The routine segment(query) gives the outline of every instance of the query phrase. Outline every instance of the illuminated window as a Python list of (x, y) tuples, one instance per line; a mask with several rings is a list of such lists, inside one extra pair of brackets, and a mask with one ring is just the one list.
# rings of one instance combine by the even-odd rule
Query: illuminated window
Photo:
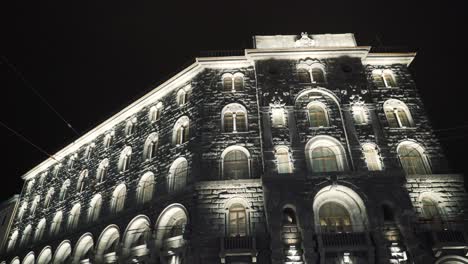
[(46, 219), (44, 218), (42, 218), (39, 222), (36, 228), (36, 230), (34, 236), (34, 241), (36, 242), (41, 240), (44, 234), (46, 226)]
[(69, 230), (75, 229), (78, 226), (81, 209), (81, 205), (78, 203), (73, 206), (70, 212), (68, 219), (67, 226)]
[(35, 179), (31, 179), (28, 183), (26, 188), (26, 192), (24, 193), (28, 194), (30, 193), (35, 183)]
[(352, 107), (352, 113), (355, 125), (364, 125), (368, 123), (367, 118), (367, 111), (365, 107), (366, 106), (363, 106), (357, 105)]
[(318, 68), (312, 68), (311, 73), (312, 78), (312, 82), (317, 83), (323, 83), (325, 82), (325, 78), (324, 71), (322, 69)]
[(396, 128), (412, 127), (413, 125), (412, 117), (408, 108), (403, 102), (394, 99), (390, 99), (385, 102), (383, 108), (384, 106), (384, 110), (388, 123), (389, 127)]
[(247, 234), (247, 213), (245, 207), (241, 204), (234, 204), (229, 208), (228, 217), (229, 226), (228, 228), (229, 236), (233, 237), (240, 236), (246, 236)]
[(125, 135), (128, 137), (134, 134), (136, 125), (136, 120), (137, 122), (136, 118), (131, 119), (133, 120), (129, 120), (126, 122), (125, 131)]
[(154, 177), (153, 173), (149, 172), (146, 172), (141, 178), (138, 184), (137, 191), (137, 199), (140, 204), (142, 204), (151, 201), (153, 197), (154, 184)]
[(189, 121), (188, 117), (184, 116), (180, 118), (179, 118), (175, 124), (174, 126), (173, 133), (173, 141), (175, 145), (179, 145), (184, 143), (188, 141), (189, 139)]
[(318, 102), (311, 102), (307, 107), (309, 115), (309, 120), (311, 128), (312, 127), (325, 127), (329, 126), (328, 121), (328, 115), (326, 110), (326, 106), (322, 103)]
[(52, 221), (50, 229), (50, 235), (53, 236), (57, 235), (60, 231), (61, 225), (62, 223), (63, 213), (60, 211), (56, 213)]
[(102, 204), (102, 197), (100, 194), (96, 194), (92, 199), (89, 206), (88, 213), (88, 220), (89, 222), (93, 222), (97, 220), (99, 218)]
[(86, 186), (86, 182), (88, 177), (88, 170), (86, 169), (81, 172), (77, 182), (77, 187), (76, 187), (78, 192), (83, 192)]
[(187, 181), (188, 171), (188, 164), (186, 159), (184, 158), (179, 158), (174, 161), (169, 170), (169, 175), (167, 185), (168, 183), (168, 191), (171, 192), (177, 191), (185, 187)]
[(103, 160), (102, 160), (99, 165), (96, 172), (96, 178), (98, 182), (99, 183), (103, 182), (107, 175), (109, 164), (109, 162), (107, 158)]
[(373, 79), (375, 84), (380, 87), (388, 87), (386, 88), (396, 87), (397, 85), (393, 72), (390, 70), (374, 70), (372, 73)]
[(40, 201), (40, 195), (36, 195), (31, 205), (30, 212), (31, 215), (34, 215), (38, 206), (38, 205)]
[(320, 207), (319, 214), (319, 218), (321, 230), (331, 232), (344, 232), (352, 230), (351, 225), (351, 219), (348, 211), (341, 204), (334, 202), (327, 202)]
[(52, 199), (55, 192), (54, 188), (52, 186), (48, 191), (44, 201), (44, 208), (48, 208), (50, 204)]
[(62, 185), (59, 195), (59, 201), (62, 201), (66, 199), (68, 193), (68, 189), (70, 185), (70, 180), (66, 180)]
[(85, 148), (84, 157), (85, 159), (89, 159), (91, 157), (93, 150), (95, 146), (95, 145), (96, 144), (92, 143), (90, 144)]
[(20, 247), (24, 247), (28, 245), (29, 243), (32, 232), (32, 227), (30, 224), (26, 226), (23, 232), (23, 234), (20, 243)]
[(241, 91), (244, 89), (244, 75), (241, 73), (235, 73), (234, 75), (229, 73), (225, 73), (222, 78), (223, 82), (223, 90), (226, 91), (232, 92)]
[(378, 171), (382, 170), (382, 164), (380, 156), (378, 153), (377, 147), (373, 144), (369, 143), (367, 143), (363, 145), (363, 151), (366, 163), (369, 171)]
[(113, 133), (114, 132), (110, 132), (108, 133), (104, 136), (103, 143), (105, 149), (109, 148), (112, 143)]
[(404, 142), (399, 145), (397, 149), (398, 155), (402, 166), (407, 175), (418, 175), (430, 174), (430, 170), (427, 158), (424, 154), (424, 150), (419, 144), (412, 142)]
[(158, 121), (161, 117), (163, 105), (162, 102), (158, 102), (156, 105), (156, 106), (151, 107), (149, 113), (149, 118), (150, 122), (154, 122)]
[(222, 113), (223, 118), (222, 120), (222, 124), (224, 132), (245, 132), (247, 129), (247, 113), (246, 109), (242, 105), (233, 103), (228, 105), (223, 108)]
[(131, 157), (132, 153), (132, 149), (130, 146), (126, 146), (122, 152), (119, 159), (118, 168), (120, 172), (124, 172), (128, 170), (130, 167)]
[(117, 213), (122, 211), (124, 209), (126, 196), (126, 186), (123, 184), (121, 184), (117, 186), (114, 191), (111, 200), (111, 210), (113, 213)]
[(185, 104), (187, 99), (186, 96), (187, 98), (187, 93), (182, 89), (178, 91), (177, 96), (177, 103), (180, 107), (181, 106)]
[(8, 242), (7, 248), (7, 252), (11, 252), (15, 247), (18, 239), (19, 234), (17, 230), (15, 230), (10, 237), (10, 238)]
[(21, 207), (19, 209), (18, 214), (17, 216), (19, 221), (21, 221), (27, 210), (28, 203), (27, 202), (23, 202), (21, 205)]
[(272, 127), (285, 127), (285, 116), (284, 109), (282, 108), (272, 108)]
[(288, 173), (292, 173), (292, 165), (290, 159), (289, 153), (289, 149), (283, 146), (281, 147), (276, 148), (276, 152), (275, 154), (276, 156), (278, 173), (281, 174)]
[(240, 147), (236, 147), (232, 148), (227, 148), (222, 155), (223, 165), (223, 179), (241, 179), (250, 178), (249, 159), (249, 155), (248, 151), (244, 148)]
[(297, 66), (299, 67), (297, 71), (298, 78), (300, 83), (325, 83), (325, 73), (323, 67), (323, 65), (316, 63), (315, 63), (311, 65), (301, 65)]
[(328, 147), (318, 147), (312, 150), (312, 167), (315, 173), (316, 172), (329, 172), (338, 171), (338, 167), (337, 160), (336, 156), (332, 149)]
[(293, 209), (289, 208), (285, 208), (283, 211), (283, 221), (282, 221), (284, 225), (295, 225), (297, 224), (296, 215)]
[(152, 159), (155, 155), (158, 147), (158, 134), (156, 133), (151, 133), (147, 138), (145, 142), (143, 152), (143, 156), (144, 160), (148, 160)]

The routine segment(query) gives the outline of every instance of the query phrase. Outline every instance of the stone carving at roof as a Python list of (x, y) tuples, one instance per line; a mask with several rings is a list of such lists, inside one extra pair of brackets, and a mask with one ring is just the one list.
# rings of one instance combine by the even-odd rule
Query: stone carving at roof
[(295, 47), (311, 47), (315, 46), (315, 40), (311, 39), (308, 35), (307, 32), (302, 32), (301, 34), (301, 38), (295, 41)]

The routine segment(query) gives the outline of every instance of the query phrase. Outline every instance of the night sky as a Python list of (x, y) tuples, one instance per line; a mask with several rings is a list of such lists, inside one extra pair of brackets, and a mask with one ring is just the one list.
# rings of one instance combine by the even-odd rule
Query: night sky
[[(446, 154), (455, 172), (468, 172), (465, 166), (468, 128), (467, 107), (467, 57), (465, 36), (467, 21), (462, 1), (442, 1), (438, 4), (420, 1), (307, 1), (300, 3), (295, 1), (261, 2), (253, 0), (249, 2), (233, 1), (190, 1), (189, 5), (171, 1), (142, 0), (123, 3), (116, 1), (6, 1), (10, 6), (1, 6), (0, 65), (0, 121), (26, 137), (49, 153), (55, 153), (78, 137), (32, 90), (31, 85), (82, 135), (192, 62), (204, 50), (234, 50), (252, 47), (251, 35), (296, 34), (306, 30), (309, 34), (330, 33), (354, 33), (359, 45), (384, 46), (406, 46), (409, 51), (417, 51), (418, 55), (410, 68), (421, 93), (429, 115), (445, 149)], [(21, 175), (46, 159), (45, 155), (0, 125), (1, 150), (0, 173), (0, 201), (20, 192), (22, 185)], [(25, 77), (29, 86), (7, 65), (6, 60)]]

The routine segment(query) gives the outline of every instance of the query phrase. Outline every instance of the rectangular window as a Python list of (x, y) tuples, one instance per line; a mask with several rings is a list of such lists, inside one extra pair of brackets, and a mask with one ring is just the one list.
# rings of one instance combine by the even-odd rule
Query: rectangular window
[(280, 108), (273, 108), (272, 111), (272, 126), (275, 127), (284, 127), (285, 125), (284, 109)]

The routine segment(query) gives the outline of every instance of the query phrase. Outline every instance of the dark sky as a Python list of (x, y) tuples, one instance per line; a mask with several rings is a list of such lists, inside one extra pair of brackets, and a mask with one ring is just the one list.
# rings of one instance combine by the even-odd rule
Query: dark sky
[[(178, 1), (101, 1), (2, 1), (0, 8), (0, 53), (23, 74), (30, 84), (82, 134), (91, 129), (182, 68), (203, 50), (221, 50), (251, 48), (251, 36), (257, 34), (298, 34), (302, 31), (313, 33), (355, 33), (359, 45), (378, 46), (377, 34), (384, 46), (407, 46), (410, 51), (419, 51), (411, 68), (435, 129), (447, 129), (438, 132), (454, 171), (465, 171), (465, 150), (468, 140), (464, 137), (468, 132), (467, 103), (466, 66), (467, 58), (465, 37), (467, 21), (462, 1), (440, 1), (437, 5), (426, 1), (293, 1), (263, 2), (252, 0), (248, 2), (234, 1), (189, 1), (189, 5)], [(15, 75), (3, 60), (0, 64), (0, 120), (49, 152), (54, 153), (78, 137)], [(0, 126), (1, 162), (0, 201), (20, 192), (22, 184), (21, 175), (44, 160), (46, 156), (4, 128)]]

